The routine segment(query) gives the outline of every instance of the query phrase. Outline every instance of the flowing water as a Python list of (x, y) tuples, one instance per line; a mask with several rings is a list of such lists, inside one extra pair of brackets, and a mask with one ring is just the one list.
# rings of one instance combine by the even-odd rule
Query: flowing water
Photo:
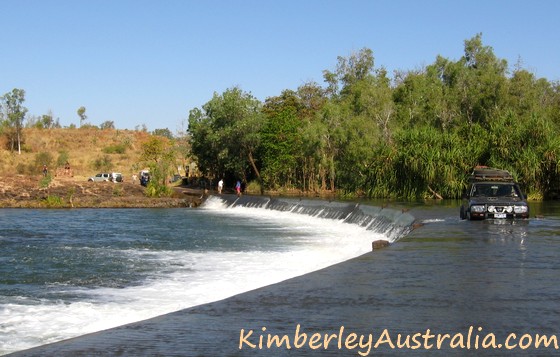
[[(166, 355), (224, 355), (239, 354), (284, 355), (282, 350), (238, 349), (239, 341), (231, 341), (242, 329), (267, 327), (268, 331), (289, 330), (297, 323), (317, 330), (338, 332), (341, 325), (358, 333), (380, 333), (384, 328), (394, 334), (422, 332), (428, 328), (450, 334), (466, 332), (471, 325), (483, 337), (483, 333), (496, 333), (499, 344), (508, 333), (559, 334), (560, 308), (560, 204), (551, 202), (531, 206), (533, 218), (527, 221), (503, 221), (471, 222), (459, 220), (456, 201), (433, 205), (409, 204), (410, 215), (400, 210), (320, 201), (276, 200), (228, 197), (224, 199), (212, 198), (200, 209), (0, 210), (0, 355), (195, 306), (192, 310), (198, 316), (208, 310), (213, 334), (202, 336), (205, 325), (181, 320), (174, 325), (198, 343), (188, 343), (190, 350), (177, 352), (177, 345), (148, 338), (143, 350)], [(393, 241), (392, 246), (371, 253), (371, 242), (378, 239)], [(220, 302), (202, 305), (277, 282), (283, 283)], [(114, 341), (103, 337), (100, 349), (119, 342), (119, 330), (114, 330)], [(409, 233), (413, 218), (423, 226)], [(331, 349), (323, 353), (341, 354), (341, 350)], [(298, 351), (311, 355), (314, 350), (308, 348)]]
[[(155, 316), (184, 308), (217, 300), (242, 292), (316, 270), (348, 259), (368, 251), (372, 240), (385, 237), (364, 227), (327, 218), (243, 207), (228, 209), (229, 204), (215, 198), (209, 200), (202, 209), (94, 209), (72, 210), (32, 210), (4, 209), (0, 213), (0, 353), (15, 351)], [(322, 208), (311, 208), (318, 214)]]

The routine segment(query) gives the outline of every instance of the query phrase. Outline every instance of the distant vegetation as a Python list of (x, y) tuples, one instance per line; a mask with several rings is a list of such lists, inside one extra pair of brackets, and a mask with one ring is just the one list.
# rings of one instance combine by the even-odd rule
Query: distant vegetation
[[(174, 137), (168, 129), (157, 129), (150, 135), (142, 131), (116, 131), (112, 122), (105, 122), (102, 129), (88, 127), (85, 107), (79, 108), (78, 115), (85, 139), (95, 142), (103, 132), (119, 133), (122, 137), (95, 143), (96, 154), (84, 159), (83, 169), (96, 167), (96, 159), (103, 166), (104, 154), (111, 159), (108, 165), (137, 165), (141, 162), (158, 172), (179, 163), (188, 164), (192, 158), (206, 178), (226, 178), (226, 185), (232, 186), (236, 180), (244, 180), (252, 190), (309, 193), (333, 192), (347, 196), (406, 198), (425, 198), (439, 195), (449, 198), (460, 197), (472, 168), (477, 165), (487, 165), (509, 170), (533, 198), (556, 197), (560, 191), (560, 83), (537, 77), (518, 63), (513, 68), (495, 55), (492, 48), (483, 44), (481, 34), (464, 42), (464, 55), (456, 61), (438, 56), (433, 63), (420, 69), (399, 72), (390, 77), (384, 68), (375, 68), (372, 50), (365, 48), (346, 57), (339, 57), (335, 69), (323, 71), (325, 86), (307, 82), (295, 90), (288, 89), (262, 102), (236, 86), (215, 94), (205, 105), (190, 110), (188, 133)], [(49, 152), (55, 157), (60, 154), (49, 149), (49, 143), (34, 145), (22, 135), (26, 110), (23, 104), (25, 91), (16, 89), (2, 97), (2, 131), (5, 149), (14, 152)], [(50, 113), (28, 123), (36, 130), (62, 130)], [(56, 146), (72, 158), (79, 142), (65, 145)], [(147, 134), (140, 148), (131, 137), (143, 132)], [(148, 157), (153, 151), (161, 155), (156, 159)]]
[(560, 190), (560, 83), (537, 78), (518, 64), (511, 71), (505, 60), (496, 57), (491, 47), (483, 45), (480, 34), (464, 42), (464, 56), (455, 61), (438, 56), (435, 62), (421, 69), (395, 73), (394, 78), (389, 78), (384, 68), (375, 68), (373, 52), (366, 48), (347, 57), (339, 57), (335, 70), (324, 70), (325, 88), (313, 83), (304, 84), (296, 90), (286, 90), (262, 103), (237, 87), (214, 96), (208, 103), (190, 112), (189, 122), (192, 150), (202, 171), (215, 176), (235, 177), (261, 183), (265, 189), (311, 191), (337, 190), (339, 194), (353, 196), (415, 198), (433, 197), (436, 193), (448, 198), (460, 198), (469, 174), (475, 165), (488, 165), (510, 170), (533, 198), (554, 197)]
[[(152, 135), (143, 131), (88, 128), (53, 128), (49, 129), (23, 128), (22, 133), (22, 146), (21, 154), (4, 149), (10, 145), (6, 136), (0, 136), (0, 164), (1, 176), (17, 174), (42, 177), (42, 169), (45, 164), (48, 169), (50, 177), (62, 177), (72, 175), (75, 179), (86, 182), (88, 177), (92, 176), (99, 172), (121, 172), (126, 180), (130, 182), (133, 174), (138, 175), (139, 171), (151, 167), (154, 156), (147, 157), (144, 153), (145, 148), (153, 139), (168, 148), (172, 159), (163, 162), (158, 171), (162, 178), (158, 181), (161, 185), (164, 176), (171, 177), (175, 174), (185, 175), (184, 166), (189, 163), (178, 148), (182, 142), (180, 138), (170, 139)], [(157, 195), (162, 196), (168, 193), (165, 188), (156, 187)], [(194, 170), (190, 175), (197, 174)], [(68, 163), (70, 170), (66, 169)]]

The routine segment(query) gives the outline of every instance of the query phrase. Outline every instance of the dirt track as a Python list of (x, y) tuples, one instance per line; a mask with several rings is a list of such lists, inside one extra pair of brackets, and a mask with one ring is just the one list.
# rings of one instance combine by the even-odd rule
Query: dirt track
[(14, 175), (16, 176), (0, 177), (0, 207), (29, 208), (116, 208), (181, 207), (196, 207), (203, 201), (202, 191), (178, 187), (174, 188), (175, 194), (171, 197), (157, 198), (145, 197), (143, 186), (129, 182), (118, 183), (106, 182), (89, 182), (83, 178), (63, 177), (54, 177), (46, 188), (41, 185), (42, 176)]

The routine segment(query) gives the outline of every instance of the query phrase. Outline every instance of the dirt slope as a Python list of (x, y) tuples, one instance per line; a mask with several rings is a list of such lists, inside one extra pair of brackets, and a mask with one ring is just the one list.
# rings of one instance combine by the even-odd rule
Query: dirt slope
[(144, 187), (137, 183), (127, 182), (118, 183), (106, 182), (89, 182), (83, 179), (70, 177), (55, 177), (46, 188), (42, 182), (42, 176), (12, 175), (0, 178), (0, 207), (35, 208), (52, 208), (109, 207), (113, 208), (126, 207), (196, 207), (203, 201), (202, 191), (178, 187), (174, 188), (175, 192), (172, 197), (160, 198), (153, 198), (144, 196)]

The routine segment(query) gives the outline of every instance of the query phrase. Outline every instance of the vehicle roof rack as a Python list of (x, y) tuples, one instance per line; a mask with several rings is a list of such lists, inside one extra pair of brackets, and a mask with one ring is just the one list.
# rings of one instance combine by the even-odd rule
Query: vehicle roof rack
[(499, 169), (482, 166), (478, 166), (474, 168), (474, 169), (470, 177), (470, 181), (500, 181), (513, 182), (514, 180), (513, 176), (506, 170)]

